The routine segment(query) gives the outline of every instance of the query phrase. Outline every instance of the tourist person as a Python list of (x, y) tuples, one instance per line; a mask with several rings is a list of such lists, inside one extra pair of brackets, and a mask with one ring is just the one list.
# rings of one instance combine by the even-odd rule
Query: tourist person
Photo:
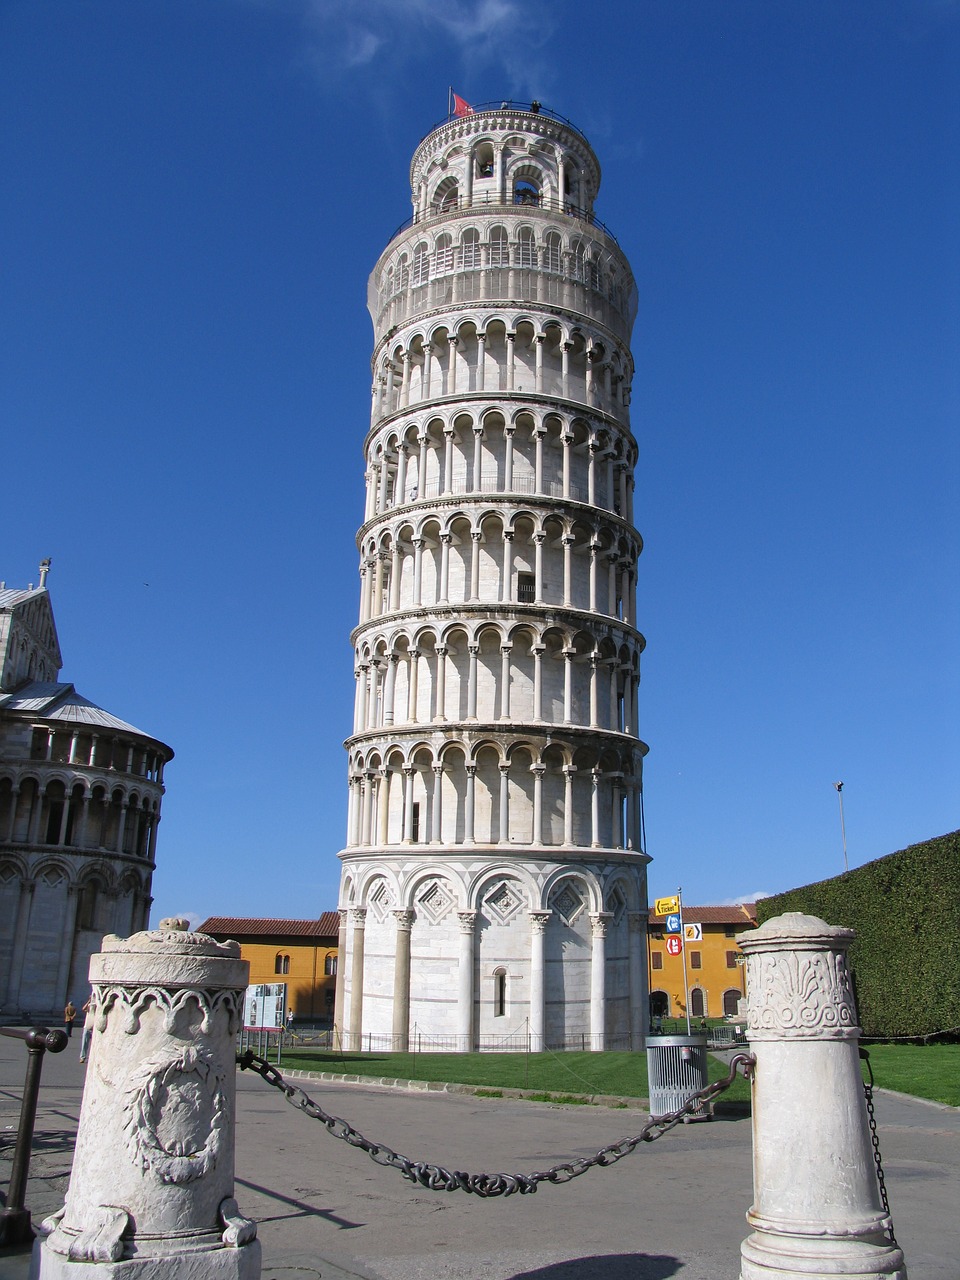
[(69, 998), (64, 1010), (64, 1025), (68, 1038), (72, 1037), (72, 1033), (73, 1025), (77, 1015), (77, 1009)]
[(96, 1010), (93, 993), (81, 1008), (84, 1015), (79, 1062), (84, 1062), (88, 1056), (93, 1034)]

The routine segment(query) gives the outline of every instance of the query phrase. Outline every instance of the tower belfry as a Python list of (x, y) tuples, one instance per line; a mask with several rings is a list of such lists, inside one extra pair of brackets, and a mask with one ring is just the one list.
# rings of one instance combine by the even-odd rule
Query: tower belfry
[(529, 1047), (640, 1047), (646, 1020), (646, 856), (641, 849), (642, 760), (647, 748), (638, 737), (637, 690), (643, 638), (635, 626), (636, 566), (642, 543), (633, 521), (633, 474), (638, 452), (629, 421), (636, 283), (615, 238), (593, 215), (600, 165), (580, 130), (542, 107), (509, 104), (448, 120), (422, 139), (410, 164), (414, 217), (389, 241), (370, 278), (367, 296), (375, 331), (371, 425), (364, 444), (367, 499), (360, 533), (361, 615), (353, 633), (357, 687), (354, 732), (348, 740), (350, 805), (342, 872), (337, 1026), (348, 1048), (407, 1048), (415, 1034), (421, 1048)]

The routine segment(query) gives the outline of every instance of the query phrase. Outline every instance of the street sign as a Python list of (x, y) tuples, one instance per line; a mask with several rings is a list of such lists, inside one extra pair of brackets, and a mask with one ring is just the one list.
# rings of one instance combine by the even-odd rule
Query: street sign
[(665, 931), (669, 934), (679, 934), (681, 931), (681, 916), (677, 913), (667, 914), (665, 925)]
[(684, 924), (683, 933), (685, 941), (692, 942), (701, 942), (703, 937), (702, 930), (702, 926), (700, 923)]
[(655, 914), (667, 916), (666, 915), (680, 911), (679, 896), (675, 896), (660, 898), (655, 900)]
[(676, 956), (682, 954), (683, 945), (681, 939), (678, 935), (672, 935), (667, 937), (666, 942), (666, 950), (669, 955)]

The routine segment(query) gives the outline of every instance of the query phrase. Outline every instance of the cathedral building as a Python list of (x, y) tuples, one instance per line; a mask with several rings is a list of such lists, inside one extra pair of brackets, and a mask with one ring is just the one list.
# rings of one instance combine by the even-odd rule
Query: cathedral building
[(640, 1048), (647, 1020), (646, 875), (641, 803), (643, 744), (638, 735), (637, 691), (643, 638), (636, 626), (636, 575), (641, 539), (634, 525), (633, 496), (637, 447), (629, 417), (636, 286), (618, 240), (593, 214), (601, 168), (584, 135), (569, 122), (534, 103), (470, 110), (434, 128), (415, 149), (410, 172), (414, 216), (391, 239), (371, 274), (367, 297), (375, 331), (371, 424), (364, 443), (367, 506), (358, 537), (361, 591), (355, 644), (355, 724), (348, 742), (349, 815), (341, 878), (337, 1025), (347, 1048), (456, 1049), (531, 1047)]
[(171, 748), (90, 702), (70, 684), (58, 681), (62, 660), (46, 578), (50, 561), (42, 562), (39, 586), (13, 590), (0, 583), (0, 1020), (61, 1020), (68, 997), (80, 1008), (89, 993), (87, 974), (90, 954), (99, 951), (104, 934), (127, 935), (147, 927), (165, 765), (174, 756)]

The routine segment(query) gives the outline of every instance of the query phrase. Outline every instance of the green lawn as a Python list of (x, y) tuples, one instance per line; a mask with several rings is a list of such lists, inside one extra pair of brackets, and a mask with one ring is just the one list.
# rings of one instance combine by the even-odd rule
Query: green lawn
[[(614, 1052), (599, 1053), (581, 1052), (518, 1054), (396, 1054), (382, 1053), (342, 1054), (337, 1051), (302, 1050), (284, 1051), (282, 1067), (372, 1076), (472, 1084), (492, 1092), (505, 1088), (528, 1090), (555, 1097), (594, 1094), (647, 1097), (646, 1061), (644, 1053)], [(955, 1106), (960, 1106), (960, 1045), (936, 1045), (922, 1046), (884, 1044), (868, 1046), (876, 1085)], [(738, 1102), (749, 1101), (749, 1084), (739, 1077), (723, 1099)], [(709, 1079), (716, 1080), (727, 1074), (723, 1064), (710, 1056)]]
[[(412, 1054), (384, 1053), (342, 1054), (332, 1051), (284, 1051), (281, 1067), (404, 1079), (451, 1082), (476, 1085), (491, 1091), (506, 1088), (529, 1090), (552, 1095), (612, 1095), (646, 1098), (648, 1089), (645, 1054), (624, 1052), (598, 1053), (571, 1051), (560, 1054), (547, 1053), (519, 1054)], [(723, 1097), (735, 1102), (749, 1099), (749, 1085), (740, 1078)], [(727, 1075), (726, 1068), (712, 1056), (709, 1060), (709, 1077), (711, 1081)]]
[(867, 1045), (875, 1085), (954, 1106), (960, 1106), (960, 1044), (913, 1045), (895, 1044)]

